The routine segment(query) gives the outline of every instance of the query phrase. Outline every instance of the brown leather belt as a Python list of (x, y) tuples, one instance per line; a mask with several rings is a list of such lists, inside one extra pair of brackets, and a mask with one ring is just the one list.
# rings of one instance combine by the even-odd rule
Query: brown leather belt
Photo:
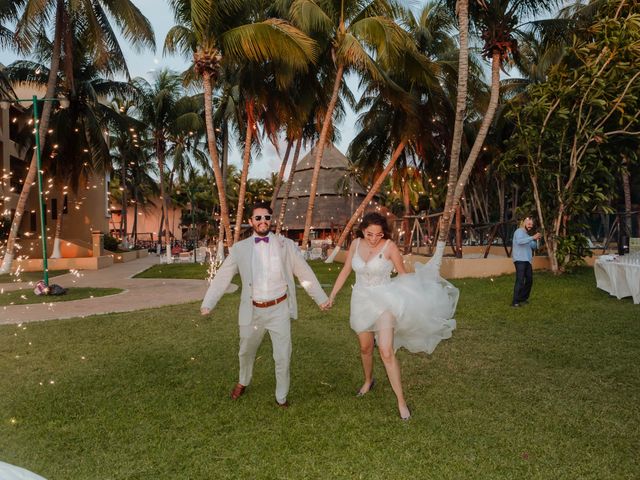
[(270, 307), (278, 304), (282, 302), (287, 299), (287, 294), (285, 293), (284, 295), (277, 299), (263, 302), (259, 302), (255, 301), (252, 302), (255, 307), (262, 308)]

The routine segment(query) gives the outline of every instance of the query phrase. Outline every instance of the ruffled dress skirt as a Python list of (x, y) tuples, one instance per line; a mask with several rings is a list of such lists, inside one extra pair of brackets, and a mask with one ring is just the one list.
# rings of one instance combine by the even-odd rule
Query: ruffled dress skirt
[(350, 322), (351, 327), (356, 333), (367, 332), (377, 332), (385, 328), (394, 328), (394, 350), (403, 347), (412, 352), (421, 352), (432, 353), (440, 342), (451, 337), (456, 325), (454, 316), (460, 291), (440, 276), (437, 271), (421, 264), (416, 264), (416, 272), (398, 276), (378, 285), (365, 285), (357, 280), (352, 292)]

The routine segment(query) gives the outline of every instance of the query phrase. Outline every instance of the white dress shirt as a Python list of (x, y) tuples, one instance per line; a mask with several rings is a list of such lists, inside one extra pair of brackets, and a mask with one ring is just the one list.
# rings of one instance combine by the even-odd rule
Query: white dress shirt
[(287, 285), (282, 270), (282, 262), (276, 236), (271, 233), (268, 234), (269, 242), (260, 241), (255, 243), (256, 234), (253, 235), (254, 240), (252, 263), (252, 286), (253, 300), (260, 302), (268, 301), (277, 299), (283, 296), (287, 290)]

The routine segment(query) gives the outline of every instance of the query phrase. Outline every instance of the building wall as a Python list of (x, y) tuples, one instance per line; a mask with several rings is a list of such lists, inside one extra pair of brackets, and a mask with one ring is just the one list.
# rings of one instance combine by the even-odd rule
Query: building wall
[[(67, 240), (78, 240), (91, 245), (91, 230), (97, 230), (107, 233), (109, 216), (107, 199), (108, 177), (103, 174), (96, 174), (89, 177), (86, 183), (82, 185), (77, 193), (69, 193), (67, 201), (67, 213), (63, 215), (61, 238)], [(0, 213), (7, 217), (12, 216), (20, 194), (12, 187), (21, 175), (15, 175), (12, 183), (11, 158), (21, 163), (23, 172), (27, 171), (32, 156), (19, 151), (11, 136), (11, 124), (21, 111), (13, 106), (11, 110), (0, 110), (0, 164), (2, 168), (2, 178), (0, 182)], [(37, 205), (37, 183), (32, 186), (25, 212), (21, 222), (19, 243), (22, 248), (16, 255), (41, 256), (40, 237), (40, 214)], [(46, 172), (43, 174), (43, 187), (46, 203), (46, 223), (49, 251), (52, 247), (56, 224), (56, 214), (52, 211), (53, 199), (57, 199), (58, 205), (62, 201), (60, 185), (50, 184)], [(30, 98), (34, 91), (19, 87), (16, 91), (19, 98)], [(30, 107), (29, 103), (21, 104), (24, 108)], [(7, 239), (1, 238), (0, 243)]]
[[(148, 205), (144, 211), (139, 208), (137, 218), (137, 231), (139, 240), (150, 240), (157, 241), (158, 231), (161, 216), (160, 199), (152, 199), (153, 205)], [(178, 207), (170, 206), (168, 210), (169, 212), (169, 230), (173, 238), (180, 241), (183, 239), (181, 222), (182, 214), (182, 209)], [(116, 204), (112, 210), (111, 219), (109, 223), (110, 229), (114, 233), (121, 228), (121, 217), (120, 210), (121, 206)], [(127, 210), (127, 235), (131, 237), (133, 230), (134, 218), (135, 214), (133, 206), (129, 206)]]

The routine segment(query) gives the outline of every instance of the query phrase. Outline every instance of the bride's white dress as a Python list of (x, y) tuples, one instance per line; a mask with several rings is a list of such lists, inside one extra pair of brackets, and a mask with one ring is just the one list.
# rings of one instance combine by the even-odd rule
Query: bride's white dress
[(45, 480), (44, 477), (37, 475), (22, 468), (0, 461), (0, 480)]
[(440, 341), (451, 337), (453, 331), (456, 327), (454, 316), (460, 291), (439, 275), (438, 269), (426, 265), (416, 264), (416, 272), (391, 278), (393, 262), (385, 256), (384, 252), (388, 245), (388, 241), (377, 255), (366, 262), (359, 255), (359, 238), (352, 260), (352, 267), (356, 274), (356, 281), (352, 291), (350, 322), (351, 328), (358, 333), (369, 331), (376, 332), (383, 328), (394, 327), (394, 349), (403, 347), (412, 352), (421, 352), (432, 353)]

